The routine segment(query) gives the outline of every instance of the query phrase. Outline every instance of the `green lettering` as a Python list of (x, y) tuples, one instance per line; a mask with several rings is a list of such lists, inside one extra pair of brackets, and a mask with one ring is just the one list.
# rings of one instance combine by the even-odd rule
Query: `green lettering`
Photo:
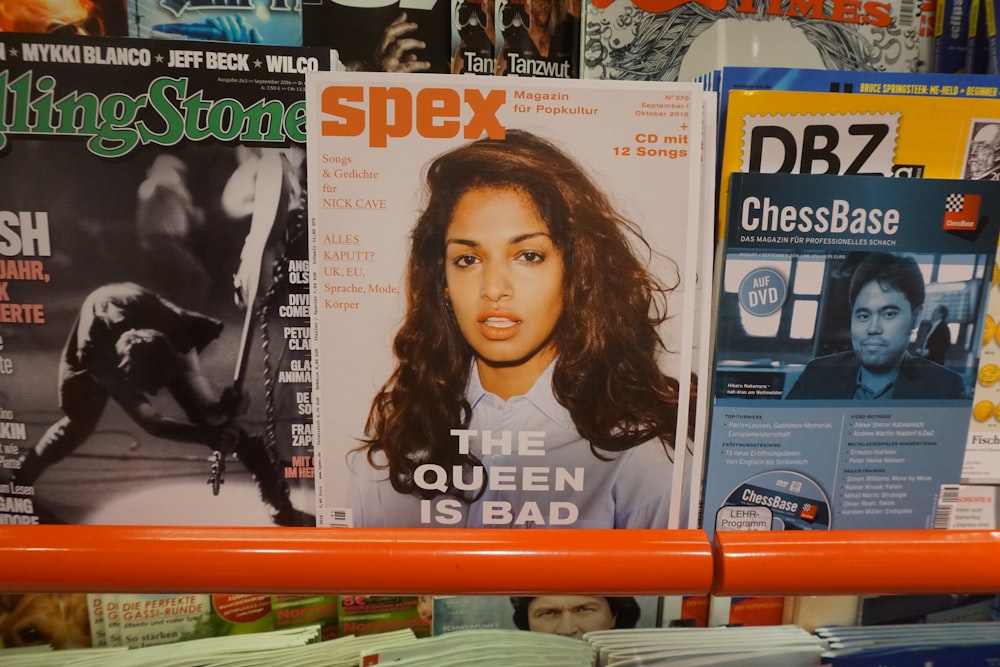
[(267, 141), (282, 142), (285, 138), (283, 131), (282, 118), (285, 111), (280, 101), (273, 100), (269, 101), (261, 100), (246, 110), (247, 125), (243, 139), (251, 142)]
[(284, 126), (285, 133), (289, 139), (293, 142), (304, 144), (306, 141), (306, 127), (307, 123), (306, 116), (305, 101), (295, 101), (289, 108), (285, 115)]
[[(150, 82), (147, 92), (134, 98), (118, 92), (101, 98), (93, 93), (73, 91), (61, 98), (56, 97), (57, 80), (51, 76), (42, 76), (33, 82), (33, 71), (28, 71), (11, 81), (9, 70), (0, 70), (0, 151), (9, 144), (10, 135), (52, 134), (87, 137), (86, 147), (97, 156), (111, 158), (127, 155), (141, 143), (169, 146), (188, 140), (196, 142), (206, 140), (284, 143), (288, 141), (304, 145), (306, 138), (305, 101), (298, 101), (285, 108), (281, 101), (260, 99), (247, 108), (237, 99), (204, 100), (204, 91), (199, 90), (188, 96), (188, 79), (161, 77)], [(147, 107), (153, 112), (140, 121), (139, 114)]]
[(226, 141), (233, 140), (241, 136), (244, 123), (244, 110), (238, 101), (230, 99), (223, 99), (211, 106), (208, 115), (208, 125), (211, 132), (219, 139)]
[(101, 112), (100, 116), (103, 120), (98, 133), (87, 142), (88, 149), (94, 154), (104, 157), (118, 157), (129, 153), (138, 143), (138, 133), (132, 126), (140, 109), (146, 105), (146, 95), (142, 95), (135, 99), (123, 94), (111, 94), (102, 100), (100, 108)]
[[(9, 86), (15, 97), (15, 102), (12, 119), (8, 126), (8, 131), (13, 133), (24, 134), (31, 132), (31, 127), (29, 115), (32, 89), (32, 74), (30, 71), (15, 79)], [(40, 85), (44, 79), (52, 79), (52, 77), (44, 77), (38, 81)]]
[(73, 136), (78, 134), (93, 135), (97, 133), (99, 128), (99, 99), (92, 93), (85, 93), (81, 95), (75, 94), (68, 95), (56, 102), (55, 107), (59, 113), (60, 124), (56, 130), (56, 134)]
[[(208, 122), (208, 112), (211, 108), (211, 103), (202, 99), (202, 91), (197, 91), (193, 96), (183, 99), (181, 103), (185, 118), (185, 136), (193, 141), (199, 141), (212, 136), (211, 128)], [(205, 123), (201, 124), (201, 117), (204, 111)]]
[(53, 97), (52, 92), (55, 87), (55, 80), (51, 77), (44, 77), (39, 79), (36, 85), (37, 91), (41, 93), (34, 102), (35, 120), (33, 131), (36, 133), (43, 133), (48, 134), (54, 131), (52, 114), (53, 110)]
[(7, 97), (7, 87), (8, 71), (0, 71), (0, 152), (7, 147), (7, 139), (6, 132), (7, 128), (6, 123)]
[(178, 99), (182, 98), (186, 95), (187, 79), (173, 79), (166, 77), (160, 77), (151, 82), (148, 91), (150, 107), (155, 110), (164, 123), (164, 130), (158, 134), (143, 121), (137, 122), (136, 127), (143, 145), (151, 143), (169, 146), (178, 144), (184, 137), (184, 117), (167, 96), (167, 91), (174, 91)]

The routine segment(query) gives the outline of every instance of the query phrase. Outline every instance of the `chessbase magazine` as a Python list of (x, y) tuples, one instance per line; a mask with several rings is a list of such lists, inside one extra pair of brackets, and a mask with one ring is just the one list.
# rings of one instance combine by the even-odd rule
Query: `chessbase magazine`
[(702, 94), (697, 84), (374, 74), (363, 79), (333, 72), (307, 75), (308, 145), (314, 341), (313, 408), (316, 420), (317, 525), (356, 527), (675, 527), (686, 510), (681, 478), (689, 453), (696, 261), (699, 236)]
[(5, 34), (0, 41), (0, 339), (0, 419), (0, 522), (159, 525), (314, 525), (307, 231), (305, 227), (304, 70), (330, 67), (334, 57), (329, 50), (155, 40)]
[[(1000, 184), (982, 181), (795, 174), (748, 173), (732, 175), (729, 225), (719, 266), (712, 411), (704, 495), (704, 527), (710, 535), (719, 530), (796, 530), (922, 528), (948, 527), (947, 511), (938, 512), (957, 493), (980, 354), (979, 335), (986, 312), (1000, 226)], [(952, 337), (945, 356), (935, 361), (926, 340), (945, 312)]]
[[(853, 94), (774, 90), (733, 90), (729, 93), (719, 168), (719, 238), (724, 235), (730, 173), (739, 171), (837, 173), (909, 178), (949, 178), (991, 181), (1000, 173), (1000, 152), (995, 148), (1000, 132), (1000, 106), (992, 78), (954, 74), (951, 85), (944, 82), (941, 75), (926, 76), (911, 94), (894, 94), (900, 89), (883, 85), (904, 75), (883, 74), (855, 81), (856, 86), (892, 92)], [(974, 387), (974, 408), (970, 414), (962, 482), (969, 484), (989, 484), (1000, 480), (1000, 392), (995, 373), (1000, 356), (995, 323), (1000, 320), (1000, 287), (995, 280), (989, 290), (988, 309), (981, 331), (981, 358), (983, 369)]]

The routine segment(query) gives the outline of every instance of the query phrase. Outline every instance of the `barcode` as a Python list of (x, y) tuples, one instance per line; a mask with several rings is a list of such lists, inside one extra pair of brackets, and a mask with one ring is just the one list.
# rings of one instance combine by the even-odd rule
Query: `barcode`
[(957, 505), (960, 491), (960, 485), (941, 485), (940, 488), (938, 504), (934, 514), (933, 529), (949, 529), (953, 512)]
[(960, 489), (960, 485), (941, 485), (940, 490), (940, 503), (947, 503), (954, 504), (958, 502)]
[(327, 511), (327, 526), (334, 527), (344, 527), (349, 528), (353, 527), (353, 511), (349, 508), (332, 508)]
[(952, 504), (953, 505), (938, 505), (938, 506), (935, 512), (933, 523), (933, 529), (941, 529), (945, 530), (949, 529), (951, 522), (951, 516), (956, 505)]
[(911, 28), (914, 23), (914, 19), (917, 14), (917, 0), (900, 0), (900, 10), (898, 20), (898, 26), (901, 28)]

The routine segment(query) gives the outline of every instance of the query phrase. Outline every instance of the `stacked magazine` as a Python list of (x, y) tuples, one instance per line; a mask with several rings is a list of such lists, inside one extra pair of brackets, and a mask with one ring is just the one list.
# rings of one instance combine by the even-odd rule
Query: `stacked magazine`
[(746, 667), (769, 667), (776, 664), (785, 667), (812, 667), (819, 664), (825, 646), (822, 640), (800, 628), (790, 625), (776, 625), (769, 627), (669, 628), (650, 630), (617, 630), (592, 632), (585, 635), (583, 639), (595, 649), (595, 667), (654, 667), (670, 665), (674, 667), (690, 667), (705, 665), (742, 665)]
[[(958, 483), (979, 357), (978, 337), (985, 315), (1000, 226), (1000, 184), (985, 181), (737, 172), (731, 179), (728, 225), (718, 267), (716, 348), (712, 422), (705, 488), (705, 530), (710, 534), (717, 530), (792, 530), (933, 528), (939, 520), (938, 503)], [(931, 325), (942, 309), (959, 332), (947, 358), (938, 363), (921, 354), (913, 333)]]
[(1000, 639), (997, 632), (997, 623), (958, 623), (898, 625), (874, 627), (819, 627), (815, 634), (829, 644), (823, 664), (832, 667), (930, 667), (952, 665), (967, 667), (985, 667), (996, 664), (1000, 657)]
[[(766, 89), (773, 86), (817, 90), (802, 71), (723, 70), (715, 85), (731, 88), (723, 111), (724, 135), (720, 150), (715, 370), (713, 429), (706, 472), (708, 486), (704, 522), (707, 529), (813, 529), (861, 527), (993, 528), (998, 445), (994, 325), (999, 307), (995, 265), (987, 252), (979, 269), (963, 278), (943, 270), (950, 258), (925, 254), (900, 236), (892, 244), (887, 235), (869, 227), (851, 241), (849, 232), (829, 234), (821, 250), (792, 219), (753, 230), (731, 228), (733, 216), (746, 216), (730, 198), (734, 173), (837, 175), (842, 186), (853, 177), (888, 177), (887, 189), (914, 188), (913, 197), (931, 196), (931, 179), (956, 179), (956, 194), (971, 182), (995, 190), (996, 158), (989, 138), (1000, 126), (1000, 103), (972, 77), (958, 77), (949, 85), (941, 77), (882, 73), (821, 77), (842, 90), (868, 93), (863, 95)], [(935, 427), (926, 419), (946, 405), (938, 402), (931, 411), (908, 412), (925, 398), (905, 389), (866, 399), (834, 389), (829, 375), (826, 394), (818, 394), (795, 380), (812, 358), (848, 359), (852, 343), (850, 279), (854, 263), (865, 251), (914, 256), (924, 276), (924, 299), (912, 313), (904, 355), (959, 373), (964, 383), (947, 418), (955, 422)], [(741, 271), (755, 265), (729, 260), (752, 245), (785, 258), (796, 280), (774, 313), (751, 313), (756, 304), (738, 305)], [(839, 413), (845, 419), (842, 436), (801, 438), (803, 429), (829, 423)], [(758, 507), (721, 524), (712, 516), (723, 503)], [(773, 523), (771, 511), (792, 507), (818, 513)], [(980, 212), (975, 226), (992, 235), (989, 212)], [(848, 447), (856, 453), (837, 462), (815, 459), (831, 455), (843, 457)], [(761, 422), (741, 416), (758, 414), (757, 407), (767, 408)], [(943, 220), (926, 224), (948, 232)], [(969, 285), (968, 302), (962, 295), (962, 283)], [(824, 482), (814, 476), (837, 473)], [(917, 185), (900, 185), (898, 181), (917, 180)]]
[(435, 667), (448, 664), (476, 667), (485, 667), (499, 663), (529, 667), (587, 667), (593, 664), (593, 648), (586, 643), (574, 638), (544, 633), (525, 633), (515, 630), (470, 630), (441, 636), (418, 640), (412, 644), (400, 644), (394, 647), (374, 645), (361, 653), (361, 665), (365, 667), (372, 665), (395, 665), (399, 667)]
[(335, 66), (330, 50), (148, 39), (64, 37), (2, 32), (0, 40), (0, 216), (3, 233), (3, 300), (0, 316), (4, 377), (0, 469), (0, 521), (5, 524), (68, 523), (72, 524), (314, 526), (309, 289), (305, 188), (304, 71)]

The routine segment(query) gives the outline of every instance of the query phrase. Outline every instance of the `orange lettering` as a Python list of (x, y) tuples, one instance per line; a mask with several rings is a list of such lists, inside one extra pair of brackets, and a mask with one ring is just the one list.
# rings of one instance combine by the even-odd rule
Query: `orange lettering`
[[(419, 91), (417, 99), (417, 130), (420, 135), (429, 138), (451, 138), (458, 135), (460, 127), (461, 103), (458, 93), (452, 89), (434, 88), (430, 88)], [(436, 122), (440, 118), (450, 118), (455, 120)]]
[(823, 7), (823, 0), (791, 0), (789, 7), (789, 16), (793, 16), (818, 20), (824, 20)]
[(892, 21), (892, 7), (890, 4), (881, 2), (865, 2), (864, 9), (867, 15), (861, 22), (867, 24), (882, 28), (888, 27)]
[[(408, 136), (412, 128), (412, 97), (406, 88), (397, 88), (373, 87), (369, 90), (371, 99), (369, 109), (370, 124), (369, 143), (371, 147), (387, 147), (387, 138), (391, 136), (396, 138)], [(393, 104), (394, 118), (390, 123), (388, 108), (390, 100)]]
[[(457, 137), (463, 129), (463, 98), (457, 90), (448, 88), (429, 88), (418, 90), (415, 99), (408, 89), (403, 87), (369, 87), (366, 119), (365, 88), (360, 86), (329, 86), (321, 92), (321, 109), (324, 114), (335, 118), (321, 120), (321, 135), (326, 136), (363, 136), (367, 129), (370, 147), (387, 147), (389, 138), (407, 137), (414, 129), (423, 137), (434, 139), (445, 139)], [(476, 139), (485, 134), (489, 138), (502, 140), (506, 133), (497, 114), (506, 101), (506, 92), (501, 90), (484, 91), (469, 89), (464, 92), (464, 102), (468, 106), (469, 120), (464, 123), (464, 138)], [(362, 103), (358, 107), (349, 103)]]
[[(634, 6), (648, 13), (661, 13), (670, 11), (691, 2), (702, 5), (708, 9), (714, 11), (721, 11), (726, 8), (729, 0), (631, 0)], [(593, 5), (599, 9), (606, 9), (615, 1), (623, 2), (629, 0), (592, 0)]]
[(834, 4), (830, 16), (830, 20), (841, 22), (854, 23), (860, 22), (859, 10), (861, 9), (861, 4), (860, 0), (842, 0)]
[(321, 95), (321, 109), (326, 114), (342, 118), (342, 121), (324, 120), (321, 124), (321, 133), (325, 136), (360, 136), (364, 132), (366, 125), (364, 110), (343, 104), (340, 101), (360, 102), (364, 100), (364, 88), (360, 86), (332, 86), (324, 89)]
[(473, 112), (473, 116), (466, 126), (464, 136), (468, 139), (476, 139), (483, 133), (495, 140), (505, 138), (505, 127), (501, 125), (496, 115), (497, 111), (506, 101), (506, 92), (501, 90), (492, 90), (484, 97), (480, 90), (468, 89), (465, 92), (465, 101)]

